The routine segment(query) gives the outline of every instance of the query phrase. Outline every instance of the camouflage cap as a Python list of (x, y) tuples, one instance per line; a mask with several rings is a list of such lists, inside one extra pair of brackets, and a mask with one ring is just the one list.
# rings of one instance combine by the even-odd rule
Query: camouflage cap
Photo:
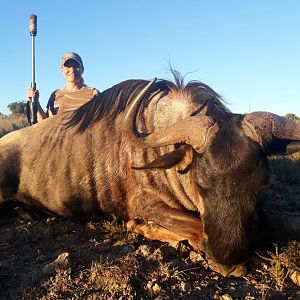
[(64, 65), (67, 60), (73, 60), (77, 62), (81, 67), (83, 73), (84, 69), (83, 63), (81, 57), (76, 53), (72, 52), (68, 52), (64, 54), (61, 60), (61, 67), (64, 66)]

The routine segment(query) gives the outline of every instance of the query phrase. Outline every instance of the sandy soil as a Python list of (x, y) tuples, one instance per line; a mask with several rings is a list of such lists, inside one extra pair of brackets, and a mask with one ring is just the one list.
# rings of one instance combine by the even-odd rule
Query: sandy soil
[(14, 208), (0, 208), (0, 299), (203, 299), (300, 299), (300, 288), (294, 283), (299, 277), (300, 265), (299, 221), (300, 211), (300, 189), (299, 184), (284, 185), (276, 181), (274, 185), (262, 192), (271, 233), (265, 247), (254, 253), (248, 263), (249, 272), (245, 278), (224, 278), (208, 269), (201, 255), (193, 251), (189, 245), (183, 242), (176, 246), (148, 240), (131, 232), (127, 232), (123, 222), (112, 216), (99, 222), (79, 223), (55, 217), (47, 217), (40, 220), (25, 220), (19, 217)]

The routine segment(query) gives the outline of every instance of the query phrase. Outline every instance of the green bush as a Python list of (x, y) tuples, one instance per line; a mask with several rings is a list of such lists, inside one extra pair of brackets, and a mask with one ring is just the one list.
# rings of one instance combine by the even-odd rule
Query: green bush
[(26, 115), (26, 108), (27, 102), (22, 100), (23, 101), (17, 101), (10, 103), (7, 107), (11, 112), (12, 115), (17, 115), (21, 114), (22, 115)]

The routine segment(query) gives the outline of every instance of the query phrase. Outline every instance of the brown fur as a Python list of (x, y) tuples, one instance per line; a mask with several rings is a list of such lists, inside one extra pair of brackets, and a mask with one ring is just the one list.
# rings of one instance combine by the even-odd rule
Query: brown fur
[[(220, 265), (214, 269), (225, 275), (243, 275), (236, 266), (244, 262), (250, 254), (255, 242), (255, 237), (259, 223), (259, 210), (255, 194), (266, 181), (267, 173), (266, 157), (261, 146), (244, 133), (242, 124), (244, 116), (231, 114), (224, 105), (219, 95), (206, 85), (195, 81), (184, 86), (182, 78), (176, 76), (176, 84), (168, 81), (159, 81), (153, 84), (143, 97), (134, 118), (132, 127), (128, 128), (124, 125), (124, 115), (135, 97), (149, 82), (142, 80), (131, 80), (123, 82), (105, 91), (72, 113), (67, 113), (55, 116), (40, 123), (10, 134), (0, 139), (0, 205), (13, 197), (26, 204), (44, 211), (75, 219), (90, 219), (103, 213), (114, 213), (130, 221), (129, 227), (150, 238), (171, 242), (187, 239), (195, 249), (204, 249), (215, 265)], [(179, 128), (180, 122), (191, 117), (196, 123), (200, 115), (210, 116), (217, 126), (198, 149), (181, 142), (154, 148), (143, 146), (128, 139), (131, 128), (136, 136), (146, 136), (150, 133), (169, 128)], [(142, 166), (143, 171), (131, 168)], [(142, 220), (141, 224), (132, 220)]]

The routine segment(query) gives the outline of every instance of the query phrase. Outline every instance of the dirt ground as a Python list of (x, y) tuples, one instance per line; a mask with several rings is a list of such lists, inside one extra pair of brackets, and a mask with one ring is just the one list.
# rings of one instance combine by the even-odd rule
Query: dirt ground
[(127, 231), (123, 222), (112, 216), (99, 222), (79, 223), (55, 217), (47, 217), (40, 220), (25, 220), (19, 217), (14, 208), (0, 208), (0, 299), (204, 299), (300, 299), (300, 287), (296, 285), (300, 272), (300, 225), (300, 187), (298, 183), (287, 185), (275, 180), (275, 183), (261, 193), (264, 203), (264, 209), (267, 215), (269, 227), (269, 234), (266, 246), (253, 255), (247, 264), (249, 272), (245, 278), (224, 278), (208, 269), (202, 255), (193, 251), (185, 242), (173, 246), (163, 243), (149, 240)]

